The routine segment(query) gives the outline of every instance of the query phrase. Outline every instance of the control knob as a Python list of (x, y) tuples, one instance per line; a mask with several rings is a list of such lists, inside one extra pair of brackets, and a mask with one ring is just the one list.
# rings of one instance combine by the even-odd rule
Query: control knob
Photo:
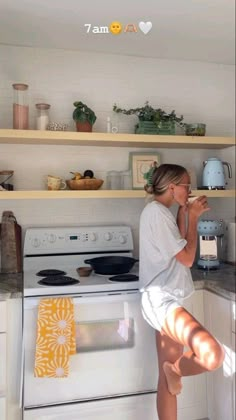
[(118, 241), (122, 244), (125, 244), (127, 241), (125, 236), (124, 235), (120, 235), (118, 239), (120, 240)]
[(92, 232), (92, 234), (91, 232), (89, 237), (92, 242), (96, 241), (97, 238), (96, 233)]
[(56, 235), (52, 234), (50, 234), (47, 239), (49, 243), (54, 243), (56, 240)]
[(32, 245), (33, 247), (38, 248), (40, 246), (41, 242), (37, 237), (32, 240)]
[(110, 241), (112, 238), (112, 236), (110, 232), (108, 232), (104, 234), (104, 238), (106, 241)]

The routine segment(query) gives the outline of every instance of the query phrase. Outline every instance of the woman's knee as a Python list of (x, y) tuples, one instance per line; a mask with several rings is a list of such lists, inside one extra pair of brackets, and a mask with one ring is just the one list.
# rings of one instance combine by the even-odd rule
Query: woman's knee
[(206, 354), (205, 355), (205, 364), (208, 371), (213, 371), (217, 369), (222, 366), (224, 360), (225, 354), (225, 353), (224, 349), (222, 345), (216, 341), (210, 346), (210, 347)]

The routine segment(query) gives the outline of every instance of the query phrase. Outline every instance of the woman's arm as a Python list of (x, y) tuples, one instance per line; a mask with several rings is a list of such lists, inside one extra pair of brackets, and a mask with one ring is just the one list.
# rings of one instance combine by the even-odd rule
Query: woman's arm
[(182, 238), (186, 238), (186, 234), (187, 230), (186, 227), (186, 223), (187, 207), (185, 206), (179, 206), (179, 207), (176, 220), (177, 224), (178, 227)]
[(197, 199), (191, 204), (189, 204), (188, 221), (187, 231), (185, 237), (187, 243), (185, 247), (175, 256), (178, 261), (187, 267), (191, 267), (194, 261), (197, 245), (197, 228), (198, 218), (205, 212), (209, 211), (210, 209), (208, 205), (206, 196), (202, 196)]

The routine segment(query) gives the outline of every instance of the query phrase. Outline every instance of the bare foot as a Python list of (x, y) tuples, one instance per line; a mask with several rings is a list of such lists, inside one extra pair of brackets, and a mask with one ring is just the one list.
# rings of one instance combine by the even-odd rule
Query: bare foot
[(166, 376), (167, 384), (170, 394), (175, 395), (180, 394), (182, 388), (181, 377), (174, 372), (173, 368), (173, 364), (167, 361), (163, 363), (163, 369)]

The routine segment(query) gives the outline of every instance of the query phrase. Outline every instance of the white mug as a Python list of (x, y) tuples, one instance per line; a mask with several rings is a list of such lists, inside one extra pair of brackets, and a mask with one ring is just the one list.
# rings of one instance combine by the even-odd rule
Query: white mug
[(66, 189), (66, 183), (61, 177), (50, 175), (48, 175), (47, 178), (47, 189), (50, 190), (57, 190)]
[(188, 197), (188, 203), (192, 203), (199, 197), (195, 196), (190, 196), (192, 197)]

